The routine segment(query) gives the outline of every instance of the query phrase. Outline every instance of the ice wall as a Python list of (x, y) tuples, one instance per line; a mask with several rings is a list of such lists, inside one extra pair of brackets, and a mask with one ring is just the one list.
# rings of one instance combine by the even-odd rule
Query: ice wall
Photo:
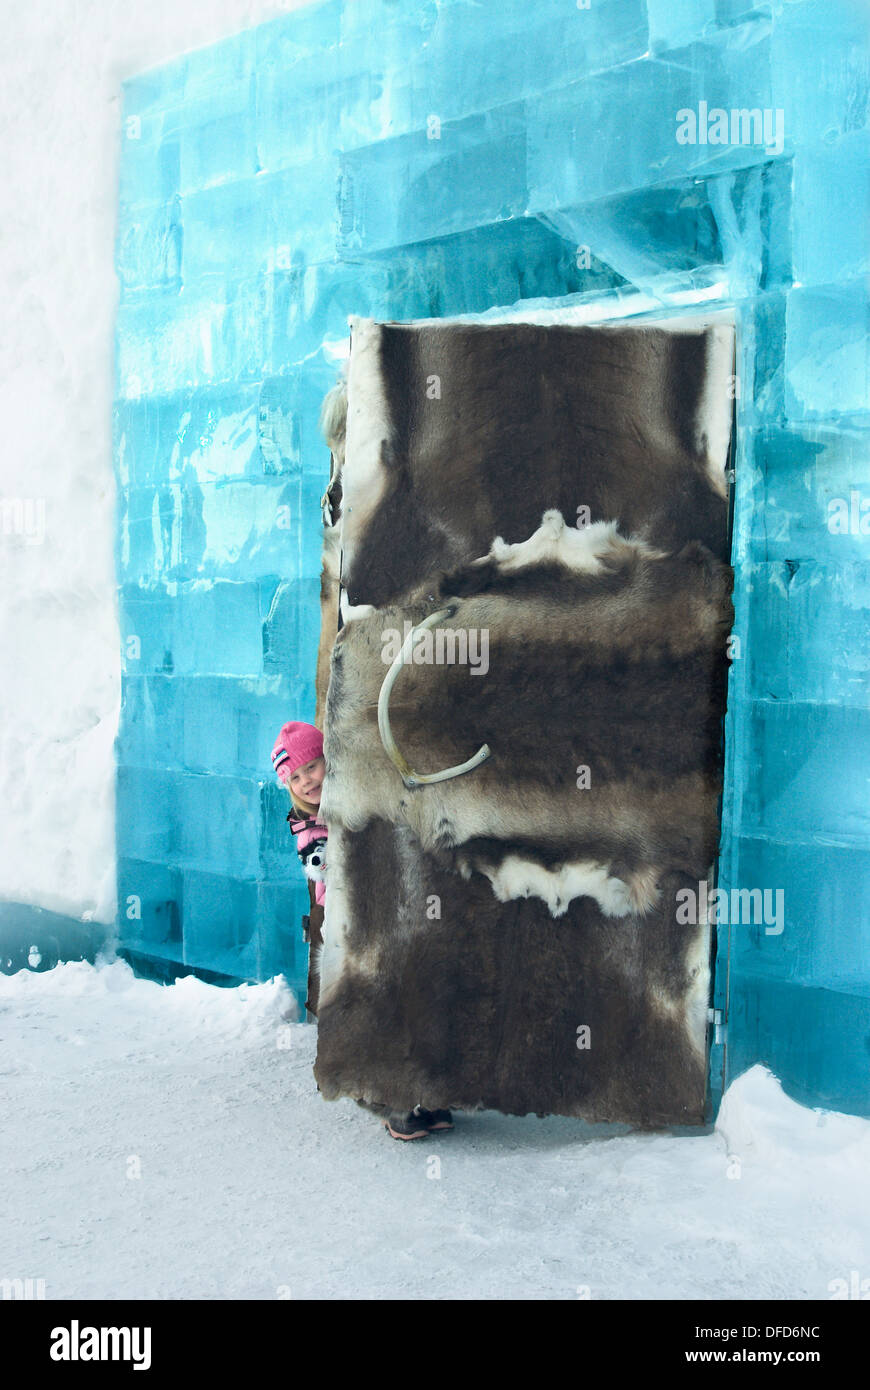
[[(400, 319), (482, 312), (497, 306), (568, 304), (595, 317), (733, 305), (739, 330), (734, 548), (737, 620), (729, 705), (721, 886), (784, 892), (783, 927), (751, 920), (720, 928), (716, 1004), (730, 1003), (726, 1065), (732, 1075), (760, 1057), (802, 1098), (865, 1111), (870, 999), (867, 620), (870, 487), (867, 474), (868, 8), (861, 0), (491, 0), (326, 1), (144, 74), (125, 84), (117, 270), (120, 280), (115, 451), (120, 498), (118, 559), (125, 667), (117, 797), (121, 927), (131, 947), (157, 956), (255, 978), (280, 967), (298, 982), (304, 967), (297, 921), (306, 899), (268, 764), (271, 738), (286, 717), (312, 718), (318, 594), (319, 508), (329, 457), (316, 432), (316, 410), (345, 346), (348, 313)], [(714, 1089), (722, 1083), (723, 1051), (713, 1047)]]

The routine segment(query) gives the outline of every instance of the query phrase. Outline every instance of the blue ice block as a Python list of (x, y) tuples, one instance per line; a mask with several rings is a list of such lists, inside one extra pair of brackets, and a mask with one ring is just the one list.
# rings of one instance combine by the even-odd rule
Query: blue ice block
[(796, 146), (825, 144), (850, 131), (864, 129), (868, 122), (868, 94), (870, 90), (870, 9), (863, 0), (804, 0), (779, 6), (773, 24), (772, 57), (775, 103), (787, 107), (790, 136)]
[(131, 299), (118, 305), (117, 397), (127, 401), (203, 388), (211, 390), (223, 385), (239, 388), (285, 372), (288, 367), (322, 348), (322, 337), (293, 339), (294, 321), (310, 311), (311, 286), (301, 268), (266, 272), (248, 279), (208, 277), (185, 287), (181, 295), (155, 289), (143, 299)]
[(120, 765), (117, 770), (116, 793), (116, 841), (119, 861), (125, 858), (150, 861), (168, 865), (177, 863), (177, 847), (179, 834), (178, 807), (173, 795), (171, 775), (150, 766), (134, 767)]
[[(402, 262), (407, 269), (405, 295), (425, 295), (422, 318), (486, 311), (493, 303), (506, 304), (585, 293), (592, 294), (626, 283), (624, 278), (592, 252), (583, 255), (570, 225), (548, 225), (551, 219), (519, 217), (478, 227), (462, 233), (404, 248)], [(395, 293), (402, 293), (401, 286), (395, 285)]]
[(725, 26), (741, 25), (752, 19), (760, 21), (770, 21), (774, 13), (782, 8), (781, 0), (715, 0), (715, 14), (716, 22), (720, 27)]
[(170, 787), (170, 794), (177, 809), (177, 831), (174, 848), (176, 862), (217, 873), (227, 873), (239, 879), (257, 878), (259, 838), (259, 790), (256, 780), (214, 774), (168, 773), (163, 775)]
[[(776, 121), (772, 113), (769, 124), (770, 144), (764, 140), (765, 131), (748, 122), (745, 141), (742, 121), (735, 122), (736, 143), (709, 143), (708, 119), (701, 119), (703, 101), (708, 116), (720, 108), (729, 112), (728, 132), (730, 141), (731, 111), (771, 109), (770, 36), (751, 26), (745, 43), (729, 46), (727, 33), (671, 51), (657, 60), (650, 58), (573, 83), (528, 105), (528, 176), (530, 212), (548, 211), (647, 186), (749, 166), (789, 152), (787, 111), (783, 121), (782, 150), (778, 148)], [(682, 112), (695, 112), (694, 132)], [(695, 140), (677, 141), (683, 130)]]
[(192, 195), (215, 186), (229, 183), (244, 185), (254, 180), (260, 168), (257, 152), (256, 81), (253, 71), (243, 71), (236, 78), (216, 72), (207, 90), (196, 96), (189, 78), (186, 89), (184, 128), (181, 139), (180, 185), (187, 214)]
[(208, 958), (214, 962), (210, 968), (222, 969), (225, 974), (236, 974), (227, 958), (234, 952), (241, 953), (257, 930), (257, 885), (250, 881), (241, 881), (232, 876), (185, 867), (183, 874), (185, 905), (183, 943), (185, 963), (205, 965)]
[(785, 700), (870, 708), (870, 565), (845, 562), (841, 564), (794, 561), (751, 565), (742, 577), (750, 592), (748, 631), (741, 657), (746, 663), (752, 696), (759, 700)]
[[(266, 472), (294, 472), (300, 467), (304, 475), (329, 476), (329, 449), (320, 431), (320, 415), (324, 397), (338, 379), (339, 365), (321, 353), (316, 353), (299, 367), (284, 369), (281, 374), (264, 380), (260, 399), (259, 442)], [(277, 456), (274, 468), (269, 466), (271, 435), (277, 429), (274, 450)], [(320, 510), (318, 493), (313, 518), (316, 531)], [(306, 510), (304, 515), (306, 531), (310, 514)]]
[[(767, 558), (766, 543), (766, 518), (764, 514), (764, 477), (759, 457), (761, 431), (753, 430), (747, 423), (738, 430), (732, 445), (735, 476), (733, 487), (734, 520), (731, 545), (731, 562), (735, 569), (735, 583), (739, 584), (740, 576), (744, 567), (750, 562), (756, 562)], [(738, 371), (745, 370), (744, 343), (739, 343), (737, 357)]]
[[(779, 288), (763, 294), (759, 293), (738, 304), (738, 381), (740, 421), (743, 429), (761, 427), (781, 420), (785, 412), (785, 369), (787, 296), (784, 289)], [(738, 517), (737, 526), (742, 526), (742, 519)]]
[(799, 565), (789, 586), (789, 636), (788, 653), (789, 681), (794, 698), (870, 708), (870, 565), (846, 562), (837, 565), (808, 562)]
[(683, 284), (688, 273), (722, 264), (723, 253), (715, 215), (711, 208), (706, 183), (693, 179), (680, 184), (598, 200), (547, 215), (544, 220), (558, 230), (567, 246), (583, 261), (583, 249), (614, 270), (621, 282), (643, 288), (661, 287), (662, 277), (669, 276)]
[[(272, 376), (284, 376), (303, 364), (307, 372), (331, 377), (336, 354), (346, 353), (349, 313), (377, 312), (383, 318), (400, 306), (392, 286), (403, 281), (394, 267), (368, 269), (364, 280), (358, 267), (301, 267), (266, 274), (239, 283), (229, 278), (223, 287), (210, 281), (187, 287), (183, 296), (153, 292), (146, 301), (122, 303), (118, 311), (117, 395), (120, 401), (136, 402), (154, 396), (176, 396), (196, 390), (206, 393), (252, 388)], [(323, 351), (325, 341), (333, 346), (333, 353)]]
[[(265, 781), (260, 791), (259, 863), (261, 876), (265, 879), (285, 879), (294, 885), (304, 885), (304, 877), (296, 848), (296, 842), (286, 819), (292, 808), (288, 792), (270, 774), (266, 774), (269, 780)], [(274, 729), (272, 735), (273, 741), (281, 726), (289, 716), (285, 710), (285, 718)]]
[(257, 28), (246, 27), (212, 44), (192, 50), (186, 54), (187, 64), (183, 99), (195, 110), (199, 102), (220, 93), (224, 87), (234, 93), (257, 69)]
[(719, 929), (719, 960), (728, 960), (728, 1082), (759, 1059), (772, 1068), (787, 1092), (803, 1102), (861, 1113), (870, 1113), (866, 1083), (866, 1039), (870, 1023), (870, 911), (870, 857), (866, 848), (824, 843), (779, 841), (768, 837), (746, 835), (733, 840), (720, 882), (724, 887), (753, 886), (782, 891), (784, 928), (780, 935), (746, 923)]
[(310, 363), (303, 369), (290, 369), (261, 381), (174, 392), (169, 395), (117, 400), (114, 411), (114, 443), (118, 480), (125, 488), (173, 481), (191, 488), (194, 484), (298, 474), (303, 465), (303, 441), (312, 458), (322, 458), (324, 450), (318, 427), (320, 401), (336, 375), (332, 367)]
[(302, 707), (302, 684), (289, 676), (272, 675), (253, 680), (240, 680), (236, 678), (195, 676), (174, 681), (183, 732), (182, 757), (185, 770), (200, 772), (223, 772), (269, 782), (273, 777), (271, 750), (281, 726), (290, 718), (299, 717), (294, 712)]
[(741, 571), (741, 586), (748, 595), (748, 623), (745, 631), (738, 634), (740, 642), (739, 655), (734, 658), (745, 664), (745, 674), (752, 697), (758, 700), (775, 700), (788, 699), (790, 695), (789, 670), (783, 654), (788, 651), (788, 629), (789, 615), (788, 588), (791, 577), (789, 566), (784, 562), (776, 564), (743, 564)]
[(272, 605), (263, 625), (263, 672), (282, 675), (294, 682), (314, 681), (320, 622), (320, 576), (312, 576), (281, 583), (277, 588)]
[[(119, 495), (120, 537), (119, 573), (123, 581), (147, 586), (162, 580), (231, 579), (239, 583), (262, 576), (297, 573), (300, 565), (300, 535), (303, 524), (298, 482), (262, 479), (254, 482), (224, 482), (136, 489)], [(310, 508), (310, 523), (315, 527), (319, 509)]]
[(125, 219), (120, 229), (116, 245), (115, 265), (123, 296), (153, 288), (178, 292), (182, 283), (183, 221), (180, 197), (176, 194), (159, 204), (145, 207)]
[(861, 527), (870, 528), (869, 506), (862, 512), (863, 499), (870, 501), (865, 481), (867, 476), (867, 438), (864, 431), (808, 423), (799, 428), (761, 430), (754, 439), (754, 453), (761, 481), (750, 516), (741, 518), (742, 525), (750, 524), (754, 555), (772, 560), (817, 560), (836, 565), (867, 560), (867, 536), (861, 534)]
[[(796, 981), (814, 981), (832, 988), (836, 982), (853, 987), (870, 981), (870, 853), (867, 848), (807, 842), (794, 843), (745, 836), (737, 838), (733, 877), (721, 884), (730, 891), (732, 887), (760, 888), (782, 893), (782, 932), (776, 931), (781, 922), (755, 924), (757, 898), (751, 902), (751, 922), (739, 921), (731, 933), (732, 960), (737, 971)], [(777, 900), (769, 896), (765, 904), (775, 909)]]
[(307, 995), (307, 979), (309, 946), (303, 941), (301, 919), (311, 911), (307, 883), (298, 873), (293, 881), (262, 881), (257, 886), (258, 928), (256, 967), (248, 970), (248, 977), (257, 980), (283, 974), (298, 1000), (300, 1020), (305, 1017), (303, 1005)]
[[(261, 383), (238, 384), (116, 401), (114, 411), (114, 432), (116, 467), (121, 486), (131, 487), (168, 482), (186, 483), (261, 477), (267, 472), (293, 472), (299, 465), (298, 421), (289, 394), (294, 382), (289, 378), (269, 378)], [(281, 385), (280, 393), (275, 388), (276, 379)]]
[(115, 745), (117, 762), (125, 766), (151, 767), (156, 770), (177, 769), (183, 767), (184, 711), (183, 683), (176, 677), (157, 675), (134, 676), (127, 674), (122, 679), (122, 700), (118, 734)]
[(318, 467), (307, 470), (303, 477), (300, 502), (300, 573), (306, 576), (319, 575), (322, 562), (323, 540), (322, 514), (320, 502), (329, 481), (329, 453), (324, 449)]
[[(118, 573), (122, 582), (142, 583), (154, 579), (165, 570), (169, 577), (173, 572), (173, 549), (177, 555), (180, 542), (180, 526), (175, 527), (176, 515), (175, 498), (172, 486), (120, 490), (118, 496), (119, 533), (118, 538)], [(173, 548), (173, 532), (177, 528), (178, 534)]]
[(241, 777), (272, 778), (271, 750), (280, 727), (302, 707), (309, 683), (276, 674), (252, 680), (230, 677), (150, 675), (124, 678), (121, 716), (116, 751), (119, 764), (163, 770), (224, 773)]
[[(256, 68), (259, 72), (271, 67), (294, 74), (300, 84), (315, 82), (326, 66), (351, 65), (356, 61), (354, 52), (340, 49), (344, 0), (315, 0), (245, 31), (253, 43)], [(342, 75), (353, 67), (336, 67)]]
[(263, 980), (279, 973), (284, 974), (300, 1005), (305, 996), (307, 948), (302, 941), (300, 921), (304, 906), (298, 894), (288, 885), (239, 882), (229, 877), (186, 868), (183, 873), (183, 889), (185, 908), (182, 955), (184, 965), (222, 974), (231, 979)]
[(292, 373), (285, 376), (274, 376), (267, 379), (261, 387), (257, 413), (257, 439), (264, 472), (268, 474), (295, 473), (302, 465), (302, 403), (300, 398), (298, 374)]
[(520, 0), (510, 0), (500, 7), (498, 26), (487, 9), (466, 0), (437, 5), (432, 1), (402, 9), (390, 3), (343, 7), (341, 16), (325, 7), (320, 19), (313, 15), (306, 33), (290, 20), (260, 27), (257, 54), (258, 146), (262, 167), (271, 171), (302, 158), (323, 155), (338, 147), (346, 151), (426, 126), (428, 119), (454, 120), (559, 86), (589, 72), (641, 57), (648, 46), (644, 0), (597, 0), (586, 8), (554, 0), (530, 8)]
[[(396, 54), (392, 72), (401, 73), (406, 62), (410, 68), (416, 125), (425, 126), (430, 115), (448, 122), (513, 101), (530, 99), (591, 73), (639, 59), (649, 49), (645, 0), (592, 0), (585, 6), (563, 0), (540, 0), (531, 7), (525, 0), (501, 0), (497, 25), (490, 8), (470, 0), (450, 0), (437, 6), (437, 17), (423, 44)], [(362, 12), (348, 5), (345, 19), (354, 18), (357, 43), (362, 36)], [(374, 64), (383, 61), (377, 54), (379, 39), (376, 27), (366, 35)]]
[(649, 25), (649, 44), (651, 52), (656, 55), (667, 49), (683, 47), (714, 28), (716, 23), (716, 0), (646, 0)]
[(788, 1096), (809, 1107), (870, 1116), (870, 1098), (866, 1082), (866, 1039), (870, 1030), (870, 1000), (864, 987), (827, 987), (788, 982), (735, 971), (732, 981), (725, 1082), (726, 1087), (751, 1065), (761, 1062), (772, 1070)]
[[(842, 136), (835, 144), (815, 144), (797, 151), (794, 162), (794, 276), (803, 286), (828, 285), (866, 275), (870, 267), (870, 131), (866, 129)], [(832, 240), (831, 229), (836, 227), (836, 237)]]
[(166, 205), (181, 192), (181, 141), (185, 120), (183, 110), (175, 108), (141, 112), (130, 95), (125, 95), (120, 133), (121, 155), (119, 178), (119, 233), (138, 220), (143, 212), (153, 212)]
[(255, 175), (260, 167), (256, 155), (255, 122), (256, 93), (253, 34), (243, 32), (221, 43), (183, 55), (163, 68), (153, 69), (123, 82), (123, 94), (121, 198), (122, 214), (147, 202), (163, 202), (174, 192), (186, 193), (224, 180)]
[[(339, 250), (344, 256), (353, 251), (367, 253), (445, 235), (521, 214), (526, 206), (526, 109), (524, 103), (510, 103), (482, 114), (443, 124), (439, 138), (429, 138), (426, 129), (345, 153), (341, 161)], [(454, 194), (458, 185), (465, 191), (461, 201)]]
[(792, 170), (788, 160), (773, 160), (734, 171), (706, 181), (709, 204), (717, 226), (723, 269), (730, 296), (738, 301), (791, 282), (793, 278), (790, 222), (792, 210)]
[[(264, 326), (255, 351), (247, 338), (239, 343), (234, 332), (239, 310), (230, 307), (229, 301), (239, 296), (235, 286), (203, 286), (180, 295), (170, 290), (153, 290), (145, 297), (120, 302), (117, 314), (116, 396), (132, 401), (217, 383), (259, 381), (269, 370)], [(255, 298), (249, 285), (246, 297), (249, 303)]]
[(250, 677), (262, 674), (262, 622), (269, 610), (278, 580), (265, 579), (243, 583), (201, 580), (179, 585), (177, 594), (161, 586), (151, 591), (124, 584), (120, 596), (123, 669), (137, 676), (159, 671), (168, 674), (226, 674)]
[(182, 871), (167, 864), (124, 856), (118, 862), (119, 945), (132, 947), (134, 943), (145, 951), (180, 961), (182, 949), (182, 924), (183, 914)]
[[(288, 701), (273, 703), (270, 720), (262, 716), (246, 724), (236, 709), (236, 720), (229, 720), (224, 707), (221, 724), (208, 728), (198, 724), (193, 733), (202, 754), (213, 765), (207, 774), (148, 766), (121, 766), (118, 770), (118, 803), (124, 813), (125, 832), (120, 851), (126, 858), (164, 863), (169, 866), (194, 866), (209, 873), (220, 873), (244, 880), (261, 876), (291, 876), (299, 869), (294, 841), (285, 822), (290, 800), (275, 780), (268, 753), (285, 719), (306, 713), (306, 705)], [(252, 776), (228, 776), (213, 770), (215, 763), (239, 763), (239, 741), (243, 741), (242, 753), (249, 761), (260, 755), (263, 763)], [(186, 724), (210, 711), (200, 698), (185, 715)]]
[(842, 415), (867, 415), (870, 410), (870, 299), (866, 282), (859, 280), (836, 287), (795, 289), (788, 295), (786, 364), (786, 406), (788, 417), (793, 420), (834, 417)]
[(818, 886), (807, 895), (806, 872), (795, 873), (796, 867), (830, 858), (830, 850), (803, 843), (781, 843), (770, 837), (736, 836), (730, 861), (721, 865), (717, 883), (719, 899), (708, 899), (708, 913), (715, 916), (720, 948), (727, 946), (732, 960), (740, 957), (748, 971), (787, 980), (812, 976), (814, 915), (819, 899)]
[(764, 777), (754, 777), (744, 788), (739, 829), (755, 834), (762, 832), (783, 838), (862, 844), (870, 842), (870, 800), (868, 796), (868, 769), (870, 765), (870, 708), (757, 700), (747, 715), (745, 757), (749, 767), (764, 768)]
[(276, 365), (299, 362), (319, 352), (326, 341), (347, 354), (349, 315), (354, 313), (382, 317), (389, 300), (389, 287), (396, 273), (388, 263), (367, 265), (364, 274), (358, 265), (331, 263), (306, 266), (273, 276), (272, 314), (269, 326), (271, 358)]
[(415, 95), (410, 67), (388, 74), (381, 65), (370, 69), (347, 59), (347, 49), (333, 49), (328, 59), (319, 54), (310, 64), (278, 65), (270, 53), (270, 62), (257, 70), (258, 157), (262, 170), (273, 173), (290, 166), (317, 161), (331, 162), (337, 149), (347, 150), (414, 128)]
[[(406, 319), (482, 311), (494, 304), (608, 288), (625, 280), (592, 256), (589, 265), (578, 266), (577, 246), (536, 218), (518, 217), (403, 247), (399, 256), (353, 254), (345, 264), (309, 266), (294, 284), (288, 284), (271, 326), (275, 336), (273, 360), (293, 361), (315, 352), (325, 342), (346, 350), (349, 314), (358, 313), (382, 319)], [(327, 391), (338, 369), (324, 360), (318, 388)]]
[(257, 883), (187, 868), (169, 868), (160, 864), (126, 858), (119, 862), (119, 949), (182, 969), (194, 968), (236, 980), (262, 980), (283, 973), (300, 1004), (305, 999), (308, 949), (302, 940), (301, 918), (308, 906), (308, 894), (299, 872), (291, 879)]
[(221, 285), (229, 275), (239, 279), (334, 258), (338, 228), (337, 202), (339, 167), (334, 154), (253, 178), (238, 179), (185, 196), (183, 210), (184, 232), (182, 271), (185, 284), (203, 277), (212, 277)]
[(346, 150), (410, 128), (413, 98), (411, 60), (414, 44), (426, 41), (416, 5), (407, 12), (393, 5), (377, 23), (372, 20), (370, 5), (364, 6), (359, 33), (341, 5), (312, 6), (253, 30), (256, 46), (258, 156), (262, 169), (270, 172), (308, 160), (331, 158), (337, 149)]

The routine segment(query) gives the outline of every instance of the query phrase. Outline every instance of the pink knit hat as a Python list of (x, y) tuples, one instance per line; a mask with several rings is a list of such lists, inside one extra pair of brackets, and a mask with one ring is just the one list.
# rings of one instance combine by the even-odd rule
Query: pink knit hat
[(304, 722), (292, 721), (283, 725), (271, 754), (273, 765), (279, 781), (285, 784), (297, 768), (323, 755), (323, 733), (312, 725)]

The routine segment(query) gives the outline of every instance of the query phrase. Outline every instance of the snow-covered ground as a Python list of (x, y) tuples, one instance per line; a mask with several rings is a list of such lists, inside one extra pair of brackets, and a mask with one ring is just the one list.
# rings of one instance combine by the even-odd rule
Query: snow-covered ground
[(311, 1076), (317, 1031), (296, 1019), (298, 1005), (283, 979), (225, 990), (188, 977), (166, 987), (139, 978), (118, 960), (0, 976), (0, 1153), (6, 1197), (0, 1228), (0, 1278), (45, 1279), (45, 1298), (420, 1298), (545, 1299), (832, 1298), (831, 1282), (870, 1278), (870, 1210), (866, 1201), (870, 1121), (802, 1108), (784, 1095), (773, 1076), (757, 1066), (729, 1088), (715, 1133), (692, 1137), (602, 1133), (567, 1118), (513, 1118), (491, 1112), (460, 1114), (454, 1131), (407, 1144), (390, 1139), (375, 1118), (349, 1101), (324, 1103)]

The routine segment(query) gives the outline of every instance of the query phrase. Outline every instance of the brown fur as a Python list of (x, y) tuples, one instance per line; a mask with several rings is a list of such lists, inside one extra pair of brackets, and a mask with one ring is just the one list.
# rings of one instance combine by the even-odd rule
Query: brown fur
[[(540, 571), (500, 579), (489, 567), (458, 570), (432, 586), (433, 598), (417, 596), (407, 609), (388, 608), (345, 625), (335, 646), (325, 739), (328, 770), (322, 802), (324, 817), (359, 829), (374, 815), (411, 826), (425, 850), (445, 849), (473, 838), (492, 836), (594, 856), (603, 850), (640, 864), (667, 860), (689, 872), (705, 873), (715, 851), (721, 714), (724, 700), (724, 644), (731, 623), (730, 570), (693, 543), (675, 557), (651, 560), (625, 548), (614, 571), (601, 578)], [(486, 742), (493, 756), (478, 768), (455, 779), (408, 791), (383, 751), (377, 729), (377, 698), (388, 667), (382, 658), (383, 634), (442, 606), (447, 592), (466, 593), (446, 627), (488, 630), (489, 671), (477, 676), (461, 665), (405, 664), (391, 698), (391, 723), (400, 749), (420, 773), (458, 765)], [(577, 790), (577, 767), (589, 767), (592, 787)]]
[[(689, 986), (689, 962), (696, 932), (674, 923), (675, 889), (688, 881), (672, 875), (665, 884), (661, 908), (650, 917), (617, 922), (602, 915), (588, 897), (573, 902), (566, 917), (554, 921), (539, 900), (497, 903), (486, 880), (477, 874), (466, 882), (421, 852), (407, 830), (374, 820), (363, 832), (344, 832), (350, 913), (354, 926), (354, 948), (336, 985), (321, 994), (316, 1078), (326, 1100), (346, 1095), (395, 1108), (421, 1103), (428, 1108), (494, 1108), (510, 1114), (553, 1113), (647, 1125), (702, 1122), (705, 1064), (686, 1043), (683, 1020), (662, 1009), (659, 997), (681, 1000)], [(585, 1024), (591, 1028), (591, 1047), (579, 1050), (577, 1028)], [(440, 920), (427, 916), (427, 901), (434, 893), (440, 901)]]
[[(321, 804), (330, 835), (316, 1077), (325, 1099), (350, 1096), (373, 1108), (492, 1108), (654, 1124), (702, 1122), (708, 928), (676, 922), (676, 891), (705, 879), (717, 846), (727, 637), (732, 617), (725, 500), (705, 411), (728, 382), (710, 379), (710, 347), (703, 329), (674, 334), (652, 328), (578, 329), (443, 324), (366, 326), (364, 370), (351, 375), (348, 452), (343, 473), (343, 578), (351, 604), (374, 604), (377, 612), (348, 619), (334, 643), (324, 725), (327, 771)], [(381, 745), (376, 719), (386, 630), (417, 622), (454, 598), (459, 606), (441, 627), (487, 630), (489, 671), (475, 676), (467, 665), (404, 665), (390, 704), (393, 733), (412, 766), (423, 774), (463, 762), (486, 741), (493, 755), (473, 771), (447, 781), (408, 790)], [(572, 522), (580, 505), (619, 530), (579, 541), (575, 529), (552, 554), (532, 543), (552, 511)], [(542, 895), (557, 878), (569, 896), (551, 907)], [(528, 542), (517, 569), (504, 547)], [(580, 765), (590, 768), (591, 787), (576, 786)], [(592, 1029), (589, 1049), (576, 1046), (582, 1026)], [(440, 377), (440, 400), (426, 394), (432, 375)]]
[[(711, 480), (701, 415), (705, 391), (708, 331), (677, 333), (658, 328), (445, 324), (423, 326), (391, 324), (379, 326), (379, 346), (389, 419), (381, 455), (384, 495), (374, 517), (357, 505), (366, 529), (360, 534), (355, 515), (344, 518), (345, 584), (351, 604), (392, 602), (432, 571), (485, 554), (494, 535), (513, 543), (533, 533), (546, 506), (558, 509), (570, 524), (580, 506), (590, 507), (590, 521), (618, 519), (622, 534), (643, 534), (653, 543), (671, 551), (696, 538), (721, 559), (728, 557), (724, 497)], [(426, 383), (437, 377), (441, 397), (429, 397)]]

